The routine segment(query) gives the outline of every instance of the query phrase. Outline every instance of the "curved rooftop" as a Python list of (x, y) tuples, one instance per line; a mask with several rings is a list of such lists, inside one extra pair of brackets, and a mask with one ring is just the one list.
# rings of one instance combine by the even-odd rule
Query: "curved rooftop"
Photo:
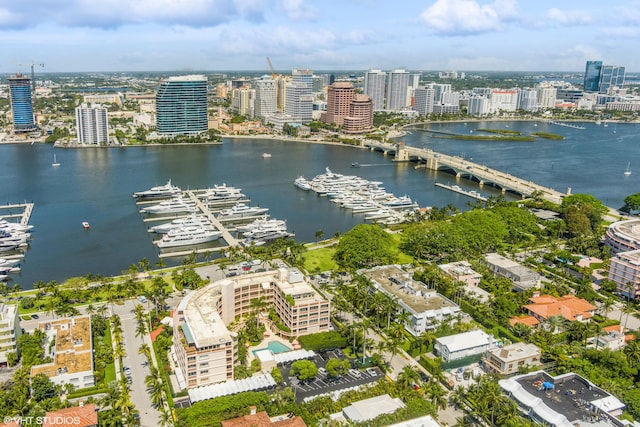
[(610, 247), (611, 247), (614, 253), (636, 250), (640, 249), (640, 219), (632, 219), (623, 221), (616, 222), (610, 225), (606, 233), (605, 243)]

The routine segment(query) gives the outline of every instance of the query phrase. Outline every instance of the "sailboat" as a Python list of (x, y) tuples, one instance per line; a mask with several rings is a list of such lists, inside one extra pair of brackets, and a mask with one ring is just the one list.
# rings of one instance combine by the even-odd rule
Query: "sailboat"
[(55, 167), (59, 167), (61, 164), (57, 161), (56, 156), (56, 154), (54, 150), (53, 157), (53, 161), (52, 166)]
[(631, 170), (630, 169), (630, 162), (628, 162), (627, 168), (623, 174), (627, 176), (632, 174)]

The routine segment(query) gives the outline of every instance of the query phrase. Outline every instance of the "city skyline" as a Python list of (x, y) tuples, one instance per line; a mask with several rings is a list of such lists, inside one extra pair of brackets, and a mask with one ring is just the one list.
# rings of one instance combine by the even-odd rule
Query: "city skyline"
[(11, 2), (0, 6), (0, 46), (4, 54), (0, 63), (0, 73), (30, 72), (28, 66), (18, 64), (43, 63), (45, 72), (206, 70), (268, 70), (266, 56), (270, 57), (276, 69), (308, 68), (321, 70), (382, 69), (485, 71), (562, 71), (583, 72), (586, 60), (601, 60), (608, 64), (625, 66), (630, 71), (640, 71), (640, 59), (631, 55), (640, 36), (640, 1), (627, 2), (623, 5), (571, 0), (559, 3), (549, 0), (534, 2), (511, 0), (457, 0), (407, 1), (400, 5), (380, 0), (325, 1), (321, 4), (307, 0), (200, 0), (166, 1), (160, 6), (151, 0), (107, 0), (99, 5), (78, 0), (35, 0), (31, 2)]

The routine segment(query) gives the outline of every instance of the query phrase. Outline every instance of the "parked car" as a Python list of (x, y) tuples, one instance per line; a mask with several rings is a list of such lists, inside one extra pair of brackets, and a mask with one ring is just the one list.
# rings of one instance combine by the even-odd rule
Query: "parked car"
[(369, 375), (373, 377), (377, 376), (377, 371), (373, 368), (370, 367), (366, 369), (366, 371)]

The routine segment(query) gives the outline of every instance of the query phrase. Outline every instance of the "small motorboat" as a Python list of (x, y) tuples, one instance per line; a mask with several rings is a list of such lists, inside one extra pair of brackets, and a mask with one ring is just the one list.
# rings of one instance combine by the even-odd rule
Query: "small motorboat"
[(362, 166), (357, 162), (353, 162), (351, 165), (351, 167), (358, 168)]
[(84, 221), (83, 220), (82, 225), (84, 229), (88, 229), (90, 228), (90, 224), (88, 222)]

